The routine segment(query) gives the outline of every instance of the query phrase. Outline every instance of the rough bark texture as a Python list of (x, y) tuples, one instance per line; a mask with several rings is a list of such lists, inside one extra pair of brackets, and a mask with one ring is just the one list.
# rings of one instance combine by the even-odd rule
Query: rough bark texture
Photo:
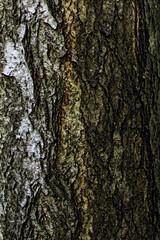
[(126, 240), (135, 240), (139, 239), (154, 240), (160, 239), (160, 156), (159, 152), (160, 132), (160, 89), (159, 85), (160, 73), (160, 4), (155, 0), (69, 0), (8, 0), (4, 1), (0, 0), (1, 39), (0, 50), (1, 54), (0, 69), (0, 155), (0, 223), (1, 239), (8, 240), (91, 240), (95, 239)]

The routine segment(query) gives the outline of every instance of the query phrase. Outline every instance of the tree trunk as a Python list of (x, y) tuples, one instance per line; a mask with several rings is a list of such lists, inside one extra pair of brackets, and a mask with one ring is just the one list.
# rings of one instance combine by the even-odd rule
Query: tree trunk
[(160, 156), (159, 152), (160, 132), (160, 89), (159, 85), (160, 75), (160, 4), (155, 0), (78, 0), (13, 0), (0, 1), (1, 37), (0, 49), (1, 53), (0, 70), (0, 155), (0, 223), (1, 239), (8, 240), (101, 240), (136, 239), (156, 240), (160, 239)]

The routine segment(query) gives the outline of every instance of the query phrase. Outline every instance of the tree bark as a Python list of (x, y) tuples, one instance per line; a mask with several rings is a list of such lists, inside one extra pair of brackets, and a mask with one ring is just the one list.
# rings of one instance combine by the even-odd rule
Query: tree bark
[(159, 152), (160, 132), (160, 89), (159, 85), (160, 75), (160, 14), (160, 4), (155, 0), (102, 0), (98, 1), (94, 0), (22, 0), (0, 0), (1, 38), (0, 50), (1, 54), (0, 67), (1, 71), (0, 78), (0, 181), (0, 238), (6, 240), (83, 240), (105, 239), (116, 240), (135, 240), (139, 239), (154, 240), (160, 239), (160, 156)]

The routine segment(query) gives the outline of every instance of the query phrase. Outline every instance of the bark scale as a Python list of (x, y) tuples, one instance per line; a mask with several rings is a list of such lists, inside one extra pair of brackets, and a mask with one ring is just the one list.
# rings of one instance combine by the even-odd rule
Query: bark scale
[(0, 179), (0, 207), (2, 239), (37, 240), (58, 239), (82, 239), (86, 240), (95, 239), (133, 239), (160, 239), (159, 229), (160, 197), (159, 121), (160, 117), (159, 102), (159, 79), (160, 75), (159, 56), (159, 18), (160, 6), (157, 1), (117, 0), (108, 0), (102, 1), (88, 0), (20, 1), (0, 1), (1, 34), (0, 89), (1, 100), (0, 105), (0, 149), (1, 153), (0, 164), (1, 168)]

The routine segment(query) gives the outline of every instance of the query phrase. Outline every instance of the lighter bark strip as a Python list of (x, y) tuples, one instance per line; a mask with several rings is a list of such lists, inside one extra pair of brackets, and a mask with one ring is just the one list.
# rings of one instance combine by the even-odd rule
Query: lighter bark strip
[[(87, 182), (86, 183), (87, 175), (86, 158), (87, 150), (87, 145), (84, 128), (82, 121), (82, 116), (80, 111), (81, 99), (81, 91), (80, 82), (78, 78), (77, 74), (73, 67), (72, 58), (73, 51), (75, 52), (76, 41), (77, 41), (76, 37), (75, 16), (77, 12), (76, 4), (77, 0), (72, 0), (68, 7), (65, 1), (62, 1), (62, 5), (64, 9), (64, 19), (67, 24), (67, 28), (66, 32), (67, 36), (68, 54), (62, 67), (63, 74), (64, 88), (64, 100), (62, 104), (61, 129), (61, 137), (62, 147), (63, 151), (59, 152), (58, 166), (62, 169), (63, 164), (70, 159), (71, 171), (74, 161), (78, 166), (79, 171), (78, 177), (74, 179), (74, 185), (76, 198), (80, 198), (82, 204), (80, 212), (81, 212), (81, 224), (78, 239), (85, 239), (90, 240), (91, 238), (88, 233), (93, 232), (93, 218), (90, 214), (89, 205), (89, 201), (87, 195), (86, 196)], [(68, 153), (70, 157), (67, 157), (67, 150), (66, 146), (70, 144), (73, 145), (76, 143), (76, 150), (75, 156)], [(76, 134), (76, 138), (72, 139), (74, 134)], [(70, 143), (68, 138), (70, 134)]]

